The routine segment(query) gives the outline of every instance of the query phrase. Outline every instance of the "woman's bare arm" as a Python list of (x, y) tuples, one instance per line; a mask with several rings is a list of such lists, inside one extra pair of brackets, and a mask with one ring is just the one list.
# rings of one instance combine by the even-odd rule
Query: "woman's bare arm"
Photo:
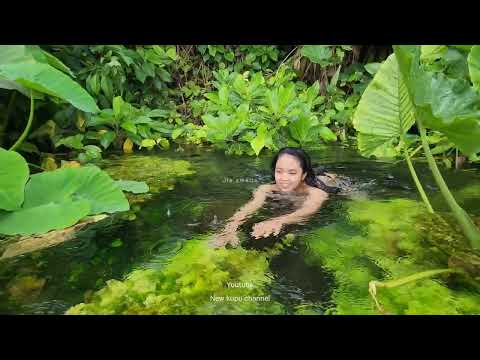
[(261, 208), (265, 201), (267, 192), (270, 190), (271, 186), (269, 184), (265, 184), (258, 187), (253, 194), (253, 198), (236, 212), (231, 218), (227, 220), (227, 226), (238, 228), (241, 224), (245, 222), (249, 215), (253, 214), (256, 211)]
[(328, 198), (328, 194), (320, 189), (315, 188), (309, 195), (300, 209), (288, 214), (274, 218), (280, 221), (284, 224), (289, 224), (298, 223), (307, 219), (317, 211)]
[(252, 236), (256, 238), (262, 237), (266, 237), (272, 234), (274, 235), (278, 235), (285, 224), (299, 223), (306, 220), (317, 211), (328, 198), (328, 194), (320, 189), (313, 188), (301, 208), (291, 213), (277, 217), (258, 223), (253, 226)]
[(238, 227), (247, 220), (248, 216), (252, 214), (260, 208), (261, 208), (265, 201), (267, 192), (271, 190), (271, 185), (265, 184), (258, 187), (253, 194), (253, 198), (236, 212), (232, 217), (227, 220), (227, 223), (224, 229), (221, 233), (214, 236), (212, 243), (216, 247), (225, 245), (228, 243), (235, 246), (240, 242), (236, 233)]

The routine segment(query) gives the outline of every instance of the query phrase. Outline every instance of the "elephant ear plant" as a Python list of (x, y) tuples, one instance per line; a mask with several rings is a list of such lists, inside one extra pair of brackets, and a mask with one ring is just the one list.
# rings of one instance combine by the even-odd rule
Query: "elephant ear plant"
[[(415, 122), (419, 130), (421, 143), (434, 178), (442, 194), (473, 248), (480, 248), (480, 233), (468, 215), (455, 201), (440, 173), (431, 152), (426, 133), (426, 127), (443, 135), (464, 153), (470, 155), (480, 152), (480, 95), (476, 76), (479, 54), (476, 46), (471, 47), (468, 59), (473, 86), (467, 80), (451, 78), (440, 72), (427, 71), (420, 63), (422, 51), (420, 46), (394, 46), (394, 53), (382, 65), (363, 95), (354, 117), (354, 128), (359, 131), (358, 146), (360, 151), (364, 156), (393, 157), (403, 152), (413, 178), (428, 210), (433, 211), (409, 158), (408, 146), (419, 139), (406, 133)], [(423, 55), (428, 54), (424, 48)]]
[(408, 145), (413, 139), (407, 133), (415, 122), (413, 105), (409, 98), (407, 88), (403, 80), (394, 54), (391, 54), (380, 67), (374, 78), (367, 87), (359, 103), (353, 118), (353, 124), (358, 133), (358, 147), (361, 154), (368, 157), (373, 155), (380, 158), (392, 158), (403, 154), (418, 190), (429, 212), (433, 213), (433, 209), (418, 178), (410, 158)]
[[(435, 73), (427, 71), (420, 65), (421, 46), (394, 46), (399, 68), (407, 87), (410, 99), (414, 105), (416, 123), (419, 130), (424, 152), (435, 180), (444, 198), (473, 248), (480, 248), (480, 232), (468, 215), (457, 203), (448, 188), (438, 168), (430, 150), (426, 134), (426, 128), (438, 131), (443, 134), (465, 154), (470, 155), (480, 152), (480, 144), (478, 140), (480, 136), (480, 94), (477, 89), (476, 79), (473, 77), (475, 88), (469, 82), (463, 79), (450, 78), (440, 72)], [(478, 56), (478, 46), (473, 46), (470, 51), (469, 58), (470, 73), (475, 75)]]
[(37, 46), (1, 46), (0, 51), (0, 87), (17, 91), (30, 97), (30, 113), (25, 130), (9, 151), (0, 147), (0, 230), (0, 234), (9, 235), (22, 235), (41, 234), (53, 230), (63, 229), (76, 223), (86, 216), (128, 210), (129, 204), (121, 189), (122, 184), (116, 184), (110, 176), (95, 166), (76, 168), (66, 168), (50, 172), (41, 173), (30, 176), (28, 165), (24, 158), (14, 150), (20, 146), (28, 133), (34, 118), (34, 98), (41, 98), (45, 94), (66, 101), (82, 111), (95, 113), (99, 111), (95, 102), (84, 89), (63, 72), (71, 75), (70, 70), (57, 59)]
[(0, 88), (15, 90), (20, 92), (30, 98), (30, 114), (24, 131), (15, 143), (11, 146), (10, 150), (14, 150), (18, 148), (27, 136), (31, 127), (34, 116), (34, 100), (43, 98), (44, 94), (60, 99), (69, 103), (80, 110), (93, 113), (100, 111), (93, 98), (76, 82), (71, 79), (66, 73), (73, 75), (69, 69), (59, 60), (39, 47), (32, 45), (6, 45), (0, 47)]
[(95, 166), (88, 166), (77, 168), (65, 168), (49, 172), (41, 173), (29, 176), (28, 166), (24, 158), (17, 153), (0, 148), (0, 163), (8, 165), (0, 171), (0, 234), (11, 235), (19, 234), (24, 235), (41, 234), (53, 230), (62, 229), (73, 225), (86, 216), (104, 213), (111, 213), (129, 210), (129, 204), (118, 184), (107, 174)]
[[(429, 66), (423, 66), (421, 60), (428, 64), (442, 57), (448, 50), (448, 46), (394, 46), (394, 53), (383, 63), (363, 95), (354, 116), (354, 126), (358, 133), (358, 147), (362, 155), (390, 158), (403, 153), (414, 181), (429, 212), (434, 212), (416, 174), (410, 159), (409, 146), (419, 139), (406, 133), (415, 122), (420, 134), (420, 140), (432, 174), (443, 196), (473, 249), (480, 249), (480, 232), (469, 216), (456, 202), (439, 171), (430, 148), (426, 128), (438, 133), (468, 156), (473, 156), (480, 151), (480, 95), (479, 90), (480, 46), (476, 45), (461, 50), (468, 52), (469, 79), (449, 77), (441, 71), (429, 71)], [(459, 269), (435, 269), (384, 283), (375, 281), (371, 282), (369, 290), (374, 300), (377, 287), (396, 287), (412, 281)]]

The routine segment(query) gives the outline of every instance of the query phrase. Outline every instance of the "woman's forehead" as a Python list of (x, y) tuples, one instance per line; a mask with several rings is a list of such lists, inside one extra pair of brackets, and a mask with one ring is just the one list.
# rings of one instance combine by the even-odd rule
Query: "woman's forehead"
[(299, 160), (295, 157), (291, 155), (287, 154), (282, 154), (278, 159), (276, 164), (276, 168), (282, 168), (299, 169), (301, 168)]

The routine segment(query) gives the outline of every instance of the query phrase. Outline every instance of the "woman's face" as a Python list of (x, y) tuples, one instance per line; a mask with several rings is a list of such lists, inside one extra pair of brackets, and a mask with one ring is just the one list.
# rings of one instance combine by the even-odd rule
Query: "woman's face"
[(282, 192), (288, 192), (296, 190), (303, 182), (305, 178), (306, 174), (304, 174), (299, 162), (296, 157), (288, 154), (283, 154), (278, 158), (275, 169), (275, 180), (277, 185)]

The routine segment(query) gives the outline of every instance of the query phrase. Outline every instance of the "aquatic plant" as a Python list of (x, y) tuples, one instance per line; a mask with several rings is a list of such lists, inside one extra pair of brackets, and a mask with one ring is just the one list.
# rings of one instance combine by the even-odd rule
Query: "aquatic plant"
[(55, 98), (63, 100), (69, 103), (73, 106), (85, 112), (95, 112), (99, 111), (94, 99), (77, 83), (68, 76), (74, 76), (68, 68), (61, 61), (39, 47), (35, 45), (6, 45), (1, 47), (0, 52), (0, 88), (17, 91), (30, 98), (30, 113), (24, 130), (20, 136), (10, 148), (10, 150), (15, 150), (20, 147), (26, 138), (30, 130), (34, 117), (35, 106), (34, 105), (35, 99), (43, 99), (45, 94)]
[[(369, 284), (372, 280), (383, 282), (408, 276), (429, 270), (448, 267), (448, 255), (437, 249), (431, 235), (435, 231), (435, 227), (418, 228), (415, 224), (419, 221), (418, 216), (424, 212), (420, 203), (405, 199), (396, 199), (387, 201), (354, 201), (348, 203), (348, 223), (344, 224), (338, 223), (320, 228), (302, 238), (308, 246), (305, 255), (307, 262), (322, 266), (334, 272), (337, 285), (333, 293), (333, 301), (335, 305), (327, 312), (335, 314), (378, 314), (369, 292)], [(477, 295), (467, 290), (451, 289), (443, 283), (431, 278), (426, 278), (394, 288), (385, 288), (377, 293), (377, 297), (388, 313), (399, 314), (465, 314), (478, 313), (480, 306), (476, 300)]]
[[(94, 166), (75, 168), (65, 168), (32, 175), (28, 178), (29, 172), (25, 159), (17, 153), (0, 149), (0, 160), (4, 160), (10, 165), (8, 173), (0, 172), (0, 185), (3, 190), (4, 184), (6, 192), (0, 190), (0, 209), (10, 210), (0, 212), (0, 233), (8, 235), (20, 234), (25, 235), (46, 233), (51, 230), (63, 229), (72, 225), (88, 215), (94, 215), (102, 213), (111, 213), (129, 210), (129, 204), (123, 193), (107, 173)], [(10, 179), (16, 179), (16, 183), (12, 183)]]
[[(475, 75), (473, 79), (473, 88), (466, 80), (449, 78), (442, 73), (433, 73), (421, 67), (420, 60), (421, 46), (394, 46), (394, 51), (396, 55), (400, 71), (407, 87), (410, 100), (414, 106), (416, 123), (419, 130), (423, 148), (431, 171), (440, 191), (473, 248), (480, 248), (480, 231), (474, 224), (469, 216), (456, 202), (442, 176), (431, 153), (426, 134), (426, 127), (443, 133), (461, 150), (468, 155), (472, 155), (480, 151), (480, 146), (478, 142), (480, 131), (479, 111), (480, 105), (480, 94), (477, 89), (477, 84)], [(469, 53), (470, 64), (474, 75), (479, 57), (478, 52)]]
[[(480, 130), (479, 113), (480, 99), (474, 75), (473, 87), (464, 79), (450, 77), (440, 71), (433, 71), (427, 66), (421, 63), (421, 46), (394, 46), (394, 53), (382, 65), (364, 94), (357, 109), (354, 120), (355, 128), (359, 131), (358, 146), (364, 156), (374, 155), (378, 157), (393, 157), (402, 151), (418, 190), (429, 211), (433, 210), (410, 161), (408, 146), (420, 140), (430, 169), (443, 197), (461, 226), (462, 230), (474, 248), (480, 248), (480, 231), (476, 228), (468, 214), (458, 205), (441, 175), (431, 152), (426, 131), (426, 127), (444, 135), (465, 154), (474, 156), (480, 149), (477, 141)], [(471, 73), (475, 74), (478, 53), (469, 54)], [(407, 136), (407, 131), (415, 122), (421, 136)], [(433, 52), (428, 48), (423, 55), (429, 57)]]
[(161, 156), (131, 155), (113, 158), (104, 161), (100, 165), (114, 180), (133, 180), (146, 182), (151, 192), (156, 193), (163, 190), (172, 190), (178, 178), (195, 174), (195, 170), (191, 169), (191, 164), (185, 160), (177, 160)]
[(68, 310), (66, 314), (264, 314), (283, 313), (282, 305), (270, 299), (270, 296), (264, 293), (264, 287), (271, 281), (267, 275), (268, 257), (281, 249), (281, 244), (265, 252), (241, 249), (213, 249), (208, 244), (208, 235), (196, 239), (185, 241), (181, 250), (162, 268), (133, 270), (124, 281), (110, 280), (105, 287), (93, 295), (90, 302), (76, 305)]

